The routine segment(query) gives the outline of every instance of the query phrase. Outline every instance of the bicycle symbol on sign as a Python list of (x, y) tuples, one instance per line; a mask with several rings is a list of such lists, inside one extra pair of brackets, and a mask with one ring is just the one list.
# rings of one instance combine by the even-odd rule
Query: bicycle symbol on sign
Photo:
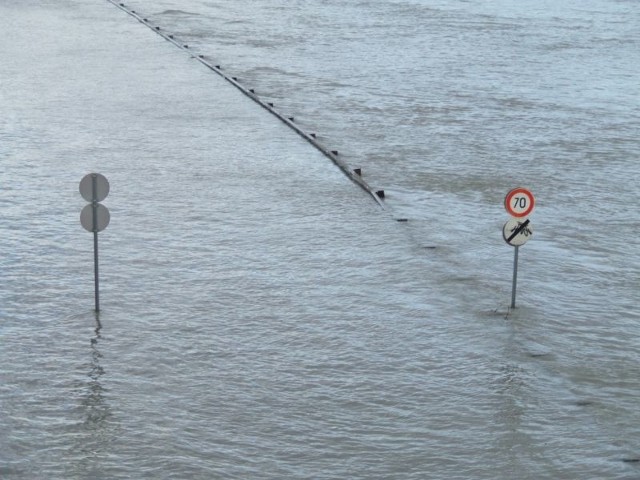
[(517, 233), (524, 235), (526, 237), (527, 237), (531, 236), (533, 232), (532, 231), (528, 226), (521, 228), (522, 223), (519, 222), (517, 225), (512, 228), (511, 228), (510, 232), (511, 234), (515, 233), (519, 229), (521, 230)]

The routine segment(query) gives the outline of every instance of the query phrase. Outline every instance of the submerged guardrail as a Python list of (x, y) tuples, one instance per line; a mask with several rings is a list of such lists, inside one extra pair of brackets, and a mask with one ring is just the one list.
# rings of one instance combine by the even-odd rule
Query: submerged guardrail
[(377, 203), (384, 209), (383, 199), (385, 195), (383, 190), (374, 190), (361, 176), (361, 168), (353, 169), (338, 157), (338, 151), (329, 149), (317, 140), (315, 133), (309, 133), (294, 123), (294, 117), (286, 115), (276, 110), (273, 103), (264, 101), (256, 94), (254, 90), (243, 85), (238, 81), (237, 77), (229, 75), (223, 72), (220, 65), (213, 64), (202, 55), (193, 53), (188, 44), (183, 43), (157, 25), (153, 25), (149, 20), (136, 11), (129, 8), (123, 3), (112, 0), (107, 1), (128, 14), (178, 48), (186, 52), (193, 58), (209, 69), (223, 78), (256, 103), (271, 113), (312, 145), (335, 164), (348, 178), (372, 196)]

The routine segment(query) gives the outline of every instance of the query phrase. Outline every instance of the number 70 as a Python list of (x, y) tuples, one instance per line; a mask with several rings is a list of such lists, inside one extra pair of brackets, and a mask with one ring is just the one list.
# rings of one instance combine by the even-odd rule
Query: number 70
[(513, 208), (519, 208), (523, 209), (527, 207), (527, 197), (523, 196), (521, 197), (515, 197), (513, 200)]

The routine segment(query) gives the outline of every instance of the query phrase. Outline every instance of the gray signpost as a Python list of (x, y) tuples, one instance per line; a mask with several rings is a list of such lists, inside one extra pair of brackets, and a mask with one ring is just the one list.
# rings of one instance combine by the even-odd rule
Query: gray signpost
[(99, 272), (98, 249), (98, 232), (102, 231), (108, 226), (110, 219), (110, 214), (108, 209), (103, 205), (99, 203), (106, 198), (109, 192), (109, 184), (106, 177), (98, 173), (91, 173), (83, 177), (79, 185), (79, 190), (82, 197), (90, 203), (83, 208), (81, 212), (80, 219), (81, 224), (88, 232), (93, 232), (94, 240), (94, 274), (95, 296), (95, 311), (100, 312), (99, 291)]
[(513, 217), (504, 224), (503, 229), (503, 237), (506, 243), (515, 247), (514, 253), (513, 276), (512, 285), (511, 306), (512, 310), (516, 305), (516, 296), (518, 265), (518, 259), (519, 247), (525, 243), (531, 238), (533, 231), (531, 223), (527, 216), (533, 211), (535, 204), (535, 200), (533, 194), (525, 188), (520, 187), (510, 191), (506, 196), (504, 202), (505, 208)]

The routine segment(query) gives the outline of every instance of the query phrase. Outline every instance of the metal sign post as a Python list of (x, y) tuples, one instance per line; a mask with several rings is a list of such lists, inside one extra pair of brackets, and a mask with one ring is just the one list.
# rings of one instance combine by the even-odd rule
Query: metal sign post
[(533, 233), (531, 222), (527, 217), (533, 210), (535, 204), (535, 200), (531, 192), (524, 188), (519, 187), (510, 191), (505, 198), (504, 204), (507, 211), (514, 217), (505, 223), (503, 227), (503, 237), (506, 243), (515, 247), (514, 252), (513, 277), (512, 282), (511, 309), (516, 308), (516, 297), (519, 247), (528, 241)]
[(108, 209), (99, 202), (105, 199), (109, 192), (109, 184), (107, 180), (103, 175), (96, 173), (92, 173), (85, 176), (80, 182), (79, 189), (81, 196), (91, 204), (85, 206), (81, 212), (80, 219), (81, 225), (88, 231), (93, 232), (94, 254), (94, 285), (95, 307), (96, 312), (100, 312), (99, 285), (99, 266), (98, 243), (98, 232), (103, 230), (108, 226), (110, 219), (110, 214)]
[(514, 249), (514, 256), (513, 273), (512, 288), (511, 303), (510, 308), (514, 309), (516, 305), (516, 294), (517, 284), (518, 262), (518, 256), (519, 246), (516, 245)]

